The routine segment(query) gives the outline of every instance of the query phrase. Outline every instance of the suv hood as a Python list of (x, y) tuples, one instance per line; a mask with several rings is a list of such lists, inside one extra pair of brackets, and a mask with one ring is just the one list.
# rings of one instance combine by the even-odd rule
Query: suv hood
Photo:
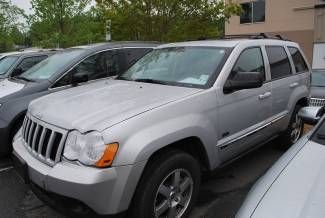
[(41, 98), (31, 103), (29, 107), (29, 113), (35, 117), (43, 121), (68, 130), (76, 129), (82, 132), (86, 132), (92, 130), (102, 131), (120, 122), (168, 103), (201, 91), (201, 89), (178, 87), (154, 84), (133, 82), (117, 80), (105, 80), (55, 93)]
[(324, 171), (325, 167), (325, 146), (311, 141), (309, 141), (300, 151), (274, 182), (261, 200), (252, 217), (265, 217), (263, 218), (274, 217), (325, 217), (325, 209), (324, 205), (325, 199), (325, 175)]
[(2, 98), (19, 91), (23, 89), (25, 85), (20, 83), (12, 82), (7, 79), (3, 79), (5, 80), (0, 80), (0, 98)]

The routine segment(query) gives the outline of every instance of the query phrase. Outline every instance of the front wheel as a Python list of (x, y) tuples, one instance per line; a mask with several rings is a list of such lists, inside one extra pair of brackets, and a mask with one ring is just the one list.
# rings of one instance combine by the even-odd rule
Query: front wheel
[(198, 195), (200, 183), (200, 167), (198, 162), (195, 158), (188, 154), (183, 152), (173, 150), (167, 152), (159, 157), (149, 164), (144, 173), (140, 181), (133, 200), (132, 217), (151, 218), (153, 217), (158, 218), (182, 218), (188, 216)]

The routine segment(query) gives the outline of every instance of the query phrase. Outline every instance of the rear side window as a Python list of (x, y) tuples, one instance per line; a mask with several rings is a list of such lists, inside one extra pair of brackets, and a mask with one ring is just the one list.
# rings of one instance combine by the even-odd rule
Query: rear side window
[(304, 72), (308, 71), (308, 68), (306, 63), (302, 55), (299, 50), (299, 49), (293, 47), (289, 47), (289, 50), (293, 60), (295, 67), (295, 69), (297, 73)]
[(81, 62), (75, 67), (67, 74), (60, 79), (53, 87), (55, 88), (64, 86), (71, 85), (72, 74), (77, 74), (86, 75), (89, 81), (105, 78), (117, 75), (119, 74), (119, 52), (116, 50), (110, 50), (106, 51), (92, 55)]
[(277, 46), (266, 46), (266, 50), (268, 58), (270, 64), (271, 74), (271, 78), (273, 79), (277, 79), (285, 77), (292, 74), (291, 67), (287, 54), (284, 48), (285, 47)]
[(129, 66), (133, 65), (133, 64), (147, 53), (151, 51), (153, 49), (149, 48), (132, 48), (128, 49), (125, 49), (125, 52), (127, 61), (127, 65)]
[(265, 69), (261, 49), (257, 47), (255, 48), (249, 48), (243, 51), (239, 57), (232, 71), (231, 76), (234, 75), (239, 72), (259, 72), (263, 74), (265, 80)]
[(28, 57), (22, 60), (22, 62), (15, 68), (20, 68), (22, 71), (23, 72), (27, 71), (29, 69), (40, 62), (47, 58), (49, 56), (44, 55), (42, 56), (40, 56)]

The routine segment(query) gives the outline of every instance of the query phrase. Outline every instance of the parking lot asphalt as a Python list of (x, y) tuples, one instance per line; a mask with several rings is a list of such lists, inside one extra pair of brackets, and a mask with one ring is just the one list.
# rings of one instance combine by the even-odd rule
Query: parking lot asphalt
[[(193, 211), (190, 218), (202, 217), (207, 218), (223, 218), (234, 217), (249, 190), (256, 180), (265, 173), (265, 172), (284, 152), (277, 147), (277, 141), (273, 141), (266, 145), (238, 160), (223, 169), (203, 178), (199, 198)], [(0, 217), (3, 218), (45, 217), (50, 218), (56, 218), (65, 217), (46, 206), (31, 192), (28, 186), (23, 183), (12, 168), (10, 159), (0, 160)]]

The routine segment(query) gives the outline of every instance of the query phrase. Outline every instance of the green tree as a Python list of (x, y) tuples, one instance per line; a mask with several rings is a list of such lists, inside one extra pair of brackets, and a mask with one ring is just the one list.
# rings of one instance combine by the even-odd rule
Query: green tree
[(240, 14), (241, 10), (240, 6), (231, 2), (227, 4), (219, 0), (97, 0), (97, 4), (98, 10), (104, 14), (104, 19), (108, 19), (112, 21), (112, 34), (114, 40), (137, 40), (177, 41), (203, 38), (215, 38), (223, 34), (224, 23), (229, 19), (231, 15)]
[[(99, 27), (97, 15), (92, 11), (86, 11), (86, 7), (90, 2), (92, 0), (31, 0), (32, 6), (35, 13), (30, 18), (29, 22), (31, 27), (30, 30), (30, 35), (35, 45), (48, 47), (52, 47), (58, 45), (65, 47), (85, 42), (86, 41), (97, 41), (98, 36), (96, 35), (101, 31), (97, 28)], [(79, 36), (80, 32), (81, 33), (86, 35)]]
[(24, 41), (24, 37), (20, 37), (24, 34), (20, 31), (25, 28), (21, 21), (25, 16), (24, 11), (16, 6), (13, 5), (10, 0), (0, 0), (0, 52), (3, 52), (12, 49), (14, 44), (22, 44)]

